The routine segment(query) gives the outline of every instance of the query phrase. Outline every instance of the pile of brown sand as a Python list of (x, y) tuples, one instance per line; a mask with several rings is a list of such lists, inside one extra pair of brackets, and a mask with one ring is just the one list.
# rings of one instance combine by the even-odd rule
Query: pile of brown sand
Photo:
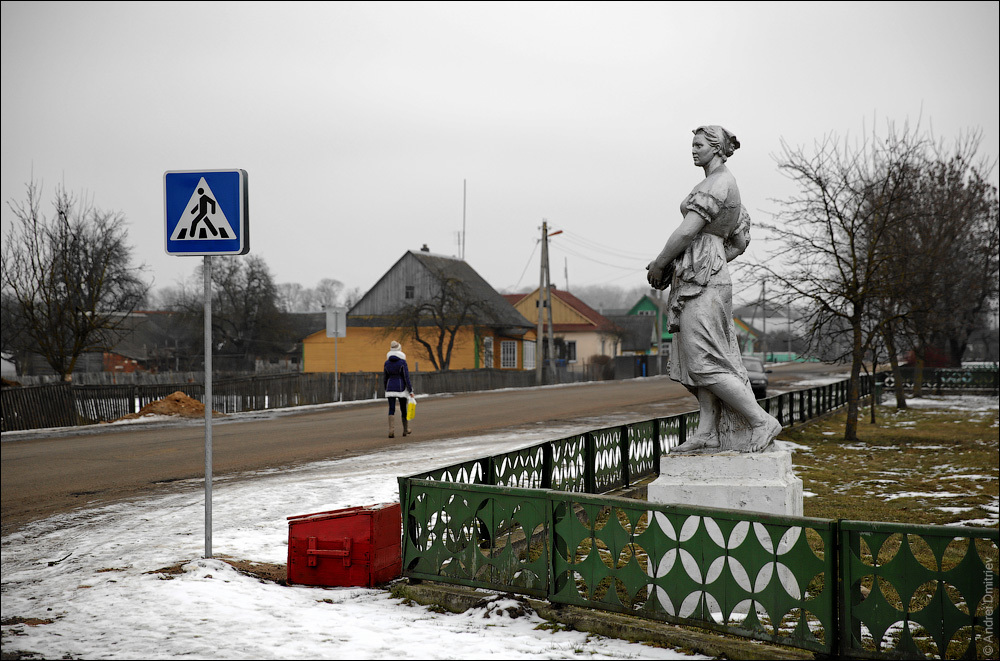
[[(158, 415), (169, 415), (188, 418), (202, 418), (205, 414), (204, 404), (180, 391), (176, 391), (165, 398), (151, 402), (145, 406), (137, 413), (125, 415), (117, 420), (124, 420), (137, 419), (145, 416)], [(213, 410), (213, 415), (226, 415)]]

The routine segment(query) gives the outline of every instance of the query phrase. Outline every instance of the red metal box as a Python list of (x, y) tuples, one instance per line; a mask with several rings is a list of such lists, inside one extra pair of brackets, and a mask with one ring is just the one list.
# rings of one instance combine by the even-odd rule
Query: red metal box
[(288, 517), (289, 528), (287, 578), (289, 584), (325, 586), (361, 586), (372, 587), (401, 576), (401, 511), (399, 503), (386, 503), (360, 507)]

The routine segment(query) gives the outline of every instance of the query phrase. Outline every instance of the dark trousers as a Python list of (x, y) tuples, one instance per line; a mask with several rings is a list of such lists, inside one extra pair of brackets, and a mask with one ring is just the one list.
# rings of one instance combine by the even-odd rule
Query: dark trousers
[(389, 416), (393, 416), (395, 414), (396, 400), (398, 399), (399, 403), (401, 416), (405, 418), (407, 402), (407, 398), (403, 397), (388, 397), (389, 409)]

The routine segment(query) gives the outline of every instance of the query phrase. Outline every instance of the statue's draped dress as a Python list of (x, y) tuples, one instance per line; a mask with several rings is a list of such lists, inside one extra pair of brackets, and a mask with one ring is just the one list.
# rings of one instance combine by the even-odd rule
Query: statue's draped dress
[[(676, 261), (668, 299), (668, 329), (673, 335), (670, 350), (669, 377), (693, 389), (713, 385), (724, 375), (734, 376), (749, 389), (749, 380), (742, 359), (732, 315), (732, 282), (727, 264), (725, 245), (727, 240), (739, 232), (749, 232), (749, 217), (741, 214), (741, 198), (735, 179), (726, 167), (722, 166), (703, 179), (684, 200), (680, 207), (682, 217), (693, 211), (705, 220), (705, 226)], [(720, 401), (719, 429), (721, 449), (735, 449), (738, 444), (731, 434), (733, 427), (746, 427), (747, 420)]]

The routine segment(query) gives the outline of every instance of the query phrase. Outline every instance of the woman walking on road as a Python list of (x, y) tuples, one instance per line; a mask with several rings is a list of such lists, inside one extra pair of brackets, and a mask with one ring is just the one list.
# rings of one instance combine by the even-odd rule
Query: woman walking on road
[(406, 357), (397, 341), (392, 341), (384, 366), (383, 380), (385, 393), (389, 405), (388, 418), (389, 427), (388, 438), (394, 438), (394, 419), (396, 404), (398, 399), (402, 421), (403, 437), (411, 433), (406, 415), (407, 399), (414, 393), (410, 382)]

